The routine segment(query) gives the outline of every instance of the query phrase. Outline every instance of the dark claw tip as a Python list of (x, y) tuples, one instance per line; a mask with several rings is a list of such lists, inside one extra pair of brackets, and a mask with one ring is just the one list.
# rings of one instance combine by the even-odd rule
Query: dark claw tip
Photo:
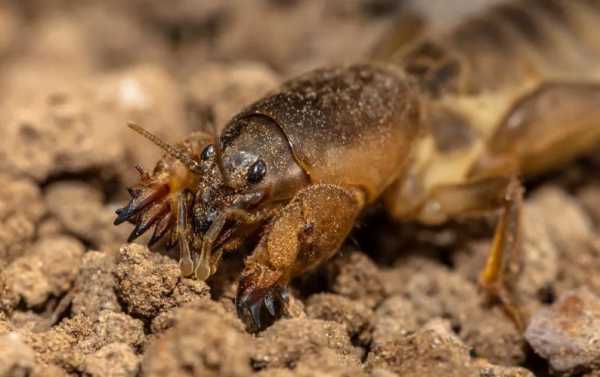
[(133, 205), (133, 201), (130, 201), (128, 205), (124, 207), (118, 209), (114, 212), (117, 214), (117, 218), (115, 219), (113, 224), (115, 225), (119, 225), (123, 223), (133, 217), (137, 212), (137, 208)]
[(128, 244), (132, 242), (140, 236), (144, 231), (141, 227), (140, 224), (137, 224), (136, 226), (130, 234), (127, 240)]
[(129, 212), (125, 209), (127, 208), (122, 208), (116, 211), (117, 217), (114, 221), (113, 224), (115, 225), (119, 225), (126, 221), (130, 216), (129, 217)]
[(148, 242), (148, 247), (150, 248), (154, 246), (161, 238), (155, 232), (151, 237), (149, 241)]
[(274, 300), (272, 296), (273, 295), (267, 294), (264, 299), (264, 303), (265, 307), (271, 316), (274, 317), (276, 316), (276, 309)]
[[(285, 287), (280, 286), (276, 286), (266, 289), (257, 289), (250, 286), (239, 291), (236, 300), (236, 307), (238, 315), (246, 325), (248, 331), (255, 333), (265, 329), (283, 314), (284, 307), (287, 302), (287, 291)], [(244, 288), (246, 282), (241, 282), (240, 287)]]

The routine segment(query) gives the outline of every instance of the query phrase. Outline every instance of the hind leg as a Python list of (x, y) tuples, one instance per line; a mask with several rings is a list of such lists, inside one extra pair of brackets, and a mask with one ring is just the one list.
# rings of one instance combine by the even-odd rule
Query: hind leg
[[(523, 175), (536, 174), (559, 166), (600, 146), (600, 84), (558, 82), (545, 84), (519, 100), (505, 118), (488, 142), (486, 150), (480, 161), (471, 172), (472, 179), (506, 174)], [(520, 211), (522, 199), (522, 190), (516, 185), (512, 184), (507, 187), (501, 215), (488, 259), (479, 279), (481, 285), (489, 292), (503, 302), (505, 308), (521, 329), (525, 324), (508, 283), (513, 281), (521, 269), (520, 260), (521, 227), (520, 220)]]
[(542, 85), (536, 90), (518, 100), (488, 141), (484, 154), (478, 163), (473, 168), (470, 175), (472, 178), (511, 174), (521, 176), (540, 173), (559, 166), (600, 146), (600, 83), (555, 82)]
[(501, 301), (507, 313), (522, 332), (525, 328), (526, 320), (524, 313), (520, 309), (517, 295), (514, 289), (514, 284), (518, 279), (523, 266), (522, 245), (521, 216), (523, 189), (517, 180), (512, 180), (508, 186), (504, 196), (504, 201), (496, 228), (491, 248), (488, 254), (485, 265), (479, 276), (479, 284), (493, 297)]

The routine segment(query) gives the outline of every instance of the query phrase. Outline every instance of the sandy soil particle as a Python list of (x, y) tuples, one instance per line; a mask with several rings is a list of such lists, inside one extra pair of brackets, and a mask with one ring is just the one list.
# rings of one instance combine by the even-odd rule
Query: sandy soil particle
[(328, 266), (330, 279), (330, 288), (332, 292), (360, 302), (371, 308), (381, 301), (384, 296), (384, 287), (381, 278), (380, 271), (372, 260), (362, 252), (351, 249), (346, 249), (341, 251), (339, 256), (332, 261)]
[(252, 344), (250, 336), (241, 330), (241, 324), (237, 325), (232, 324), (232, 319), (210, 311), (188, 310), (181, 313), (174, 326), (170, 328), (154, 340), (148, 347), (142, 362), (142, 370), (144, 375), (149, 377), (190, 376), (229, 376), (233, 377), (249, 375), (251, 371), (250, 364), (251, 360)]
[(433, 318), (438, 317), (450, 318), (458, 322), (463, 322), (467, 317), (467, 313), (477, 307), (478, 303), (476, 286), (459, 275), (453, 274), (444, 266), (424, 257), (412, 256), (408, 258), (399, 259), (397, 268), (382, 272), (382, 277), (386, 291), (388, 295), (401, 295), (410, 300), (415, 309), (420, 314), (418, 320), (421, 325)]
[(72, 371), (76, 370), (77, 366), (82, 362), (83, 356), (73, 352), (73, 348), (76, 344), (77, 340), (76, 338), (77, 334), (66, 330), (64, 325), (59, 327), (56, 327), (48, 331), (39, 333), (29, 330), (20, 330), (26, 342), (35, 352), (36, 361), (42, 365), (55, 365), (58, 367)]
[(597, 234), (588, 239), (578, 240), (573, 240), (564, 254), (561, 255), (559, 273), (558, 271), (557, 281), (554, 285), (555, 291), (554, 295), (559, 295), (564, 292), (581, 287), (587, 287), (594, 292), (598, 292), (600, 288), (600, 276), (596, 273), (600, 267), (600, 238)]
[[(17, 67), (14, 75), (25, 76), (22, 80), (32, 81), (28, 87), (21, 82), (6, 84), (16, 86), (15, 93), (6, 102), (0, 104), (5, 111), (0, 118), (4, 125), (3, 137), (0, 141), (0, 153), (6, 154), (0, 161), (0, 169), (15, 174), (29, 176), (43, 182), (49, 178), (69, 174), (94, 172), (97, 177), (106, 179), (117, 175), (128, 184), (133, 184), (136, 178), (132, 171), (133, 164), (152, 165), (161, 154), (159, 148), (150, 148), (147, 141), (134, 135), (126, 126), (128, 121), (137, 122), (156, 134), (169, 140), (181, 140), (190, 130), (187, 126), (184, 97), (177, 87), (175, 80), (160, 66), (147, 63), (114, 72), (98, 74), (69, 72), (65, 76), (72, 78), (67, 82), (53, 82), (52, 75), (37, 76), (27, 79), (27, 74), (19, 71), (27, 69), (38, 72), (37, 67)], [(41, 82), (42, 87), (35, 91), (30, 88)]]
[(585, 209), (593, 221), (596, 227), (600, 226), (600, 207), (596, 204), (600, 202), (600, 184), (597, 183), (584, 186), (581, 190), (578, 191), (577, 196), (581, 204)]
[(472, 313), (460, 327), (459, 335), (462, 340), (471, 348), (474, 355), (484, 358), (494, 363), (502, 365), (519, 365), (525, 362), (527, 355), (527, 350), (525, 342), (522, 335), (513, 322), (507, 320), (507, 315), (501, 308), (497, 306), (493, 308)]
[(414, 304), (408, 299), (400, 295), (393, 295), (383, 301), (377, 308), (374, 315), (370, 321), (373, 328), (372, 335), (372, 347), (376, 347), (394, 339), (401, 338), (410, 333), (416, 331), (419, 327), (417, 315)]
[(262, 97), (269, 91), (275, 89), (279, 81), (278, 77), (268, 66), (251, 62), (233, 64), (229, 66), (224, 66), (220, 64), (208, 64), (197, 68), (190, 75), (187, 85), (189, 99), (199, 106), (206, 108), (210, 107), (214, 113), (214, 120), (216, 127), (223, 127), (235, 114), (258, 98)]
[(88, 356), (85, 361), (83, 367), (83, 376), (90, 377), (134, 377), (138, 375), (140, 360), (130, 345), (123, 343), (112, 343), (103, 347), (96, 352)]
[(313, 295), (308, 299), (306, 308), (307, 316), (310, 318), (336, 322), (340, 323), (346, 327), (348, 334), (352, 337), (358, 336), (365, 332), (369, 332), (370, 322), (373, 315), (373, 311), (360, 302), (354, 301), (338, 295), (324, 293)]
[[(192, 1), (178, 2), (183, 5), (164, 10), (164, 5), (152, 7), (154, 16), (167, 27), (175, 28), (179, 33), (179, 46), (185, 59), (184, 67), (194, 67), (200, 61), (207, 60), (207, 54), (212, 59), (225, 59), (266, 61), (279, 70), (291, 71), (297, 73), (318, 66), (325, 60), (331, 64), (352, 61), (362, 57), (386, 25), (385, 20), (392, 16), (397, 6), (390, 10), (386, 17), (371, 17), (364, 5), (367, 1), (350, 1), (342, 0), (325, 2), (301, 1), (271, 1), (251, 2), (236, 0), (217, 5), (212, 0), (198, 3)], [(347, 39), (345, 35), (359, 35), (362, 37)]]
[(63, 369), (54, 365), (49, 365), (37, 364), (34, 368), (30, 377), (69, 377), (73, 375), (70, 375)]
[(182, 278), (180, 272), (178, 264), (168, 257), (155, 253), (150, 252), (147, 247), (136, 244), (130, 244), (121, 248), (116, 259), (116, 266), (114, 273), (116, 280), (116, 290), (118, 299), (123, 303), (127, 312), (135, 316), (150, 319), (156, 316), (161, 312), (193, 300), (208, 297), (209, 289), (205, 283), (200, 281)]
[(13, 332), (5, 335), (0, 335), (0, 377), (26, 377), (30, 375), (35, 365), (35, 356), (34, 352), (30, 347), (26, 345), (22, 338), (19, 334)]
[(292, 376), (311, 377), (366, 377), (368, 374), (347, 361), (343, 356), (330, 349), (324, 349), (317, 354), (302, 355), (299, 360), (292, 365), (291, 369), (283, 368), (272, 368), (266, 369), (258, 373), (257, 376), (264, 377), (288, 377)]
[(93, 317), (79, 315), (62, 322), (58, 325), (46, 331), (40, 332), (35, 329), (22, 329), (26, 341), (36, 352), (36, 360), (43, 365), (55, 365), (73, 373), (83, 371), (89, 357), (98, 357), (93, 355), (105, 346), (115, 343), (122, 343), (133, 349), (140, 347), (145, 339), (143, 331), (143, 323), (124, 314), (104, 311)]
[(318, 355), (328, 349), (333, 351), (345, 360), (345, 364), (351, 364), (359, 368), (362, 351), (352, 345), (344, 325), (334, 322), (312, 319), (298, 319), (284, 319), (276, 322), (269, 328), (259, 334), (253, 354), (254, 364), (263, 367), (284, 367), (293, 368), (301, 358), (311, 355)]
[(143, 322), (121, 313), (117, 313), (105, 310), (100, 312), (96, 319), (95, 317), (89, 325), (89, 335), (79, 341), (76, 347), (77, 350), (85, 354), (89, 354), (96, 351), (106, 345), (114, 343), (122, 343), (134, 347), (140, 347), (145, 339)]
[(17, 259), (6, 268), (5, 274), (13, 292), (21, 298), (27, 307), (34, 307), (44, 303), (51, 296), (56, 297), (67, 291), (71, 286), (79, 270), (84, 251), (84, 247), (78, 240), (65, 236), (41, 240), (35, 243), (27, 254)]
[[(90, 2), (83, 3), (73, 10), (73, 16), (87, 21), (81, 24), (79, 33), (84, 43), (94, 48), (89, 55), (91, 59), (90, 63), (105, 69), (112, 69), (135, 63), (142, 55), (145, 62), (164, 61), (167, 48), (166, 42), (157, 31), (151, 28), (145, 27), (143, 20), (133, 17), (135, 9), (128, 7), (129, 3), (105, 1), (101, 4)], [(102, 34), (102, 38), (97, 37)]]
[[(99, 112), (112, 114), (115, 118), (111, 126), (107, 127), (112, 143), (123, 146), (125, 150), (125, 155), (118, 163), (115, 169), (121, 180), (127, 185), (136, 184), (139, 177), (133, 169), (134, 165), (139, 165), (151, 171), (157, 159), (163, 154), (161, 150), (125, 126), (130, 121), (137, 123), (158, 136), (169, 142), (179, 142), (191, 132), (188, 122), (184, 92), (178, 85), (174, 77), (163, 66), (146, 63), (102, 75), (92, 82), (100, 81), (101, 85), (94, 90), (95, 96), (94, 100)], [(115, 138), (120, 139), (121, 143), (115, 143)]]
[(368, 357), (367, 368), (372, 369), (379, 368), (388, 369), (402, 376), (505, 376), (533, 376), (528, 371), (518, 368), (504, 368), (495, 366), (481, 359), (472, 359), (469, 353), (469, 348), (451, 331), (449, 322), (436, 318), (415, 332), (383, 343), (374, 347)]
[(0, 335), (3, 335), (12, 331), (13, 327), (9, 321), (7, 315), (1, 312), (0, 313)]
[(36, 226), (46, 211), (44, 204), (41, 197), (41, 190), (30, 180), (22, 178), (16, 178), (12, 176), (0, 173), (0, 260), (9, 262), (21, 255), (31, 245), (36, 233)]
[(0, 261), (0, 315), (10, 315), (11, 313), (18, 303), (19, 297), (14, 291), (11, 284), (7, 281), (7, 276), (5, 271), (6, 267), (5, 263)]
[(22, 99), (15, 98), (13, 103), (9, 104), (11, 111), (2, 111), (3, 136), (0, 140), (0, 151), (6, 151), (6, 156), (0, 157), (0, 169), (20, 175), (25, 175), (43, 182), (51, 176), (94, 169), (107, 169), (123, 159), (124, 150), (121, 144), (109, 142), (115, 137), (105, 130), (103, 124), (113, 124), (116, 120), (114, 116), (96, 111), (89, 101), (89, 94), (79, 88), (69, 90), (65, 87), (59, 91), (41, 91), (32, 95), (21, 95)]
[(369, 368), (387, 368), (403, 376), (476, 376), (476, 371), (471, 369), (469, 365), (470, 359), (468, 349), (451, 331), (447, 322), (436, 320), (431, 322), (413, 334), (387, 342), (373, 348), (368, 357), (367, 364)]
[(71, 310), (73, 314), (93, 315), (103, 310), (108, 310), (119, 312), (122, 310), (115, 291), (116, 283), (113, 275), (115, 256), (111, 253), (107, 253), (95, 251), (89, 251), (82, 257), (81, 267), (74, 284)]
[(15, 42), (23, 24), (23, 21), (12, 4), (5, 3), (0, 6), (0, 56), (2, 56), (11, 50)]
[(181, 321), (193, 316), (197, 312), (205, 312), (217, 315), (231, 327), (244, 333), (245, 327), (233, 312), (229, 311), (219, 303), (208, 298), (208, 297), (198, 299), (161, 313), (152, 320), (150, 328), (152, 334), (159, 334), (175, 326)]
[(518, 367), (506, 367), (502, 366), (492, 365), (487, 362), (480, 359), (475, 361), (475, 365), (479, 368), (479, 377), (535, 377), (535, 375), (530, 371), (524, 368)]
[(547, 222), (550, 238), (563, 252), (567, 251), (570, 241), (574, 239), (585, 239), (590, 237), (594, 233), (594, 228), (592, 223), (581, 204), (577, 202), (574, 198), (567, 195), (565, 191), (553, 186), (549, 186), (536, 191), (532, 198), (533, 201), (544, 208), (545, 214), (548, 218), (553, 220)]
[(560, 296), (559, 300), (549, 308), (544, 308), (535, 313), (525, 333), (525, 337), (536, 353), (548, 360), (553, 369), (559, 372), (563, 372), (576, 369), (589, 369), (597, 365), (600, 361), (600, 339), (596, 331), (600, 326), (600, 303), (599, 298), (587, 289), (580, 290), (567, 292)]
[(127, 235), (127, 227), (120, 228), (113, 226), (114, 216), (114, 209), (103, 204), (103, 194), (97, 187), (77, 181), (64, 180), (54, 183), (48, 186), (45, 191), (45, 201), (49, 213), (57, 219), (65, 230), (84, 240), (96, 248), (109, 250), (118, 247)]
[[(397, 268), (383, 273), (386, 290), (392, 295), (400, 295), (400, 301), (392, 304), (397, 308), (390, 308), (399, 315), (409, 315), (398, 323), (392, 324), (389, 317), (382, 318), (383, 331), (376, 329), (376, 334), (386, 338), (393, 334), (402, 333), (415, 328), (415, 323), (422, 325), (435, 318), (447, 318), (460, 337), (478, 356), (487, 358), (497, 363), (510, 365), (524, 361), (526, 356), (522, 337), (511, 322), (504, 321), (505, 315), (499, 310), (489, 310), (485, 305), (485, 297), (479, 293), (475, 284), (462, 276), (454, 273), (446, 267), (427, 258), (415, 256), (400, 259)], [(389, 333), (385, 332), (389, 327), (393, 331)], [(387, 308), (383, 305), (382, 310)]]

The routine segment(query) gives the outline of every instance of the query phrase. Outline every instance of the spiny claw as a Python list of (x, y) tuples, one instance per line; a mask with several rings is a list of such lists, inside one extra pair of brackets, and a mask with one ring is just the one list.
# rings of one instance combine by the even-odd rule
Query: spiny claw
[(140, 219), (133, 231), (128, 238), (128, 242), (131, 242), (144, 233), (153, 225), (167, 214), (169, 210), (168, 204), (160, 202), (151, 207), (145, 212), (142, 214)]
[(148, 243), (148, 246), (151, 247), (163, 237), (171, 228), (175, 222), (175, 218), (172, 213), (173, 212), (168, 212), (165, 216), (160, 219), (156, 224), (151, 238)]
[[(246, 325), (250, 332), (258, 332), (269, 326), (282, 315), (288, 297), (286, 288), (282, 286), (278, 285), (265, 289), (256, 289), (251, 286), (243, 288), (246, 284), (240, 281), (241, 292), (239, 289), (236, 301), (236, 308), (239, 316)], [(264, 306), (266, 311), (262, 310)]]
[(142, 225), (138, 223), (129, 235), (127, 239), (127, 242), (130, 243), (132, 242), (142, 234), (142, 233), (140, 230), (140, 225)]
[(248, 331), (255, 333), (263, 329), (263, 324), (261, 318), (262, 300), (254, 301), (251, 299), (250, 295), (246, 295), (236, 300), (236, 304), (238, 316), (246, 325)]
[(113, 224), (115, 225), (119, 225), (126, 221), (135, 215), (134, 209), (131, 205), (131, 201), (130, 204), (126, 207), (121, 208), (116, 211), (117, 217), (114, 222)]
[(274, 300), (271, 294), (267, 294), (264, 299), (264, 304), (267, 310), (270, 314), (270, 315), (274, 317), (276, 314), (276, 312)]
[(254, 327), (257, 329), (261, 329), (263, 328), (261, 319), (262, 307), (262, 303), (263, 302), (259, 301), (249, 307), (249, 312), (250, 310), (251, 317), (254, 323)]
[(168, 186), (164, 185), (158, 185), (160, 186), (144, 189), (138, 189), (138, 192), (134, 189), (130, 191), (134, 195), (126, 207), (121, 208), (116, 211), (117, 217), (114, 222), (114, 225), (119, 225), (135, 216), (142, 210), (168, 193)]

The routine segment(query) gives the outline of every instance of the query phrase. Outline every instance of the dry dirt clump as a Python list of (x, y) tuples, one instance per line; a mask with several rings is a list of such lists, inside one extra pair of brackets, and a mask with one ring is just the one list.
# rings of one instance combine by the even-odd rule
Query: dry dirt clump
[(50, 296), (59, 296), (64, 293), (70, 288), (78, 273), (84, 251), (84, 247), (78, 240), (64, 236), (41, 240), (32, 245), (28, 253), (12, 262), (4, 271), (5, 278), (11, 290), (15, 294), (23, 301), (25, 306), (29, 308), (37, 307), (47, 301)]
[(597, 330), (600, 326), (600, 301), (598, 297), (586, 289), (567, 292), (560, 296), (559, 300), (550, 307), (539, 310), (533, 317), (524, 335), (536, 353), (548, 360), (555, 371), (562, 372), (583, 368), (592, 368), (600, 364), (600, 339)]
[(224, 315), (209, 311), (200, 310), (188, 311), (180, 313), (174, 325), (159, 336), (149, 346), (145, 353), (142, 364), (143, 373), (147, 376), (230, 376), (235, 377), (249, 375), (251, 370), (252, 338), (242, 330), (241, 324), (236, 324), (234, 319)]
[(23, 254), (26, 249), (30, 246), (35, 236), (36, 227), (45, 213), (46, 209), (43, 202), (40, 188), (35, 183), (28, 179), (24, 178), (17, 178), (4, 174), (0, 172), (0, 260), (9, 262)]
[[(393, 371), (402, 376), (443, 376), (462, 377), (488, 375), (497, 375), (495, 371), (496, 367), (483, 364), (471, 358), (469, 354), (469, 348), (451, 331), (449, 323), (441, 320), (433, 320), (414, 333), (388, 341), (374, 348), (369, 355), (367, 363), (368, 368), (382, 367)], [(511, 370), (502, 372), (507, 376), (534, 376), (529, 372), (515, 367)]]
[(149, 251), (146, 247), (135, 244), (131, 244), (122, 248), (117, 255), (114, 273), (116, 281), (116, 291), (118, 299), (123, 303), (126, 311), (132, 315), (150, 319), (155, 317), (162, 312), (169, 309), (197, 299), (209, 297), (209, 288), (204, 282), (183, 278), (181, 276), (178, 264), (170, 258)]
[(312, 295), (307, 301), (306, 306), (306, 313), (309, 318), (319, 319), (336, 322), (340, 323), (345, 326), (350, 337), (360, 336), (370, 331), (371, 319), (374, 314), (372, 310), (360, 302), (351, 300), (343, 296), (326, 293)]
[(21, 0), (0, 2), (0, 215), (0, 377), (105, 377), (188, 376), (330, 377), (475, 376), (479, 377), (600, 376), (600, 188), (600, 159), (593, 155), (530, 182), (522, 215), (524, 272), (512, 283), (530, 320), (525, 333), (519, 332), (503, 311), (478, 288), (477, 279), (491, 243), (493, 217), (433, 228), (392, 222), (376, 207), (361, 220), (350, 240), (327, 265), (293, 282), (285, 316), (257, 335), (250, 335), (236, 315), (234, 300), (243, 254), (225, 255), (220, 271), (206, 283), (181, 277), (175, 251), (159, 243), (151, 250), (140, 243), (125, 244), (131, 226), (113, 226), (115, 211), (129, 200), (126, 189), (140, 180), (134, 165), (151, 170), (163, 151), (125, 127), (130, 120), (174, 144), (194, 130), (217, 134), (231, 116), (290, 77), (309, 68), (349, 62), (363, 57), (396, 15), (412, 22), (406, 3), (418, 4), (421, 11), (432, 3), (438, 13), (448, 1), (345, 0), (319, 1), (280, 0), (124, 1)]
[(344, 365), (350, 364), (358, 369), (363, 351), (353, 346), (347, 333), (345, 327), (336, 322), (310, 319), (284, 319), (279, 321), (259, 335), (253, 357), (256, 364), (261, 367), (285, 367), (292, 368), (303, 358), (317, 357), (327, 350), (332, 350)]
[(50, 184), (45, 191), (45, 200), (48, 211), (58, 222), (61, 228), (99, 249), (110, 250), (118, 246), (126, 235), (126, 230), (111, 226), (114, 219), (114, 210), (104, 204), (103, 194), (98, 188), (80, 181), (70, 181), (66, 180)]
[(10, 334), (0, 335), (0, 376), (5, 377), (25, 377), (31, 374), (34, 368), (35, 362), (35, 354), (33, 350), (25, 344), (19, 335), (15, 333), (8, 333)]
[(115, 259), (113, 254), (106, 252), (90, 251), (83, 256), (79, 273), (75, 280), (73, 290), (73, 297), (71, 305), (71, 311), (73, 315), (80, 314), (89, 316), (104, 310), (109, 310), (117, 312), (122, 312), (121, 305), (118, 300), (115, 290), (116, 281), (113, 275)]
[(340, 257), (335, 260), (328, 266), (330, 283), (331, 290), (335, 293), (353, 300), (358, 301), (371, 308), (377, 305), (384, 296), (384, 287), (380, 270), (370, 258), (360, 251), (354, 250), (342, 250)]

